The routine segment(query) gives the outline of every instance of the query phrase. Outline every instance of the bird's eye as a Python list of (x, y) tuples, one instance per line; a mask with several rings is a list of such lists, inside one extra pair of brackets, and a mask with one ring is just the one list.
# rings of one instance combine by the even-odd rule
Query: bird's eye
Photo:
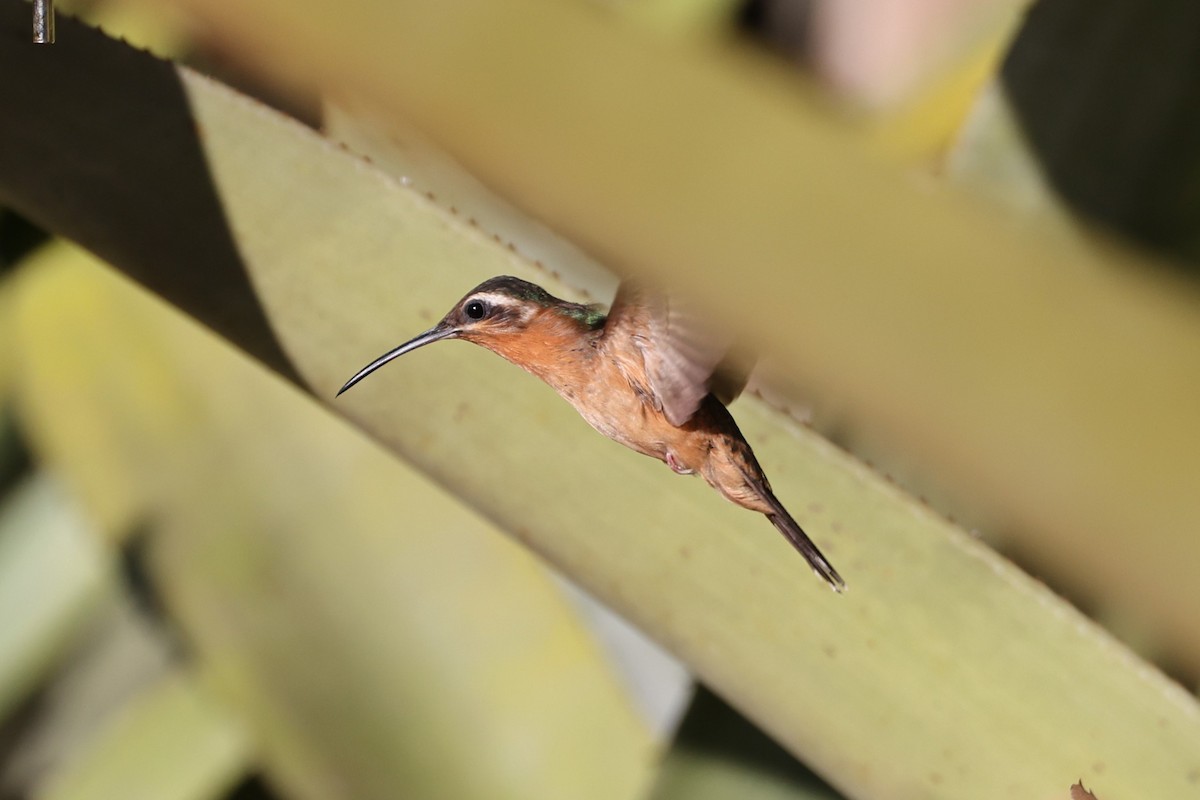
[(482, 319), (486, 313), (486, 307), (482, 301), (477, 300), (473, 300), (466, 305), (465, 310), (466, 315), (471, 319), (476, 320)]

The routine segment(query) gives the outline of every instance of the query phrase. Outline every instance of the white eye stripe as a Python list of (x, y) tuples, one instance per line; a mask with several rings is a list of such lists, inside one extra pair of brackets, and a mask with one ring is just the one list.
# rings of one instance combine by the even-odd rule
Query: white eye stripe
[(510, 314), (510, 318), (514, 317), (521, 322), (526, 322), (532, 316), (534, 309), (528, 304), (520, 302), (506, 294), (487, 292), (482, 292), (470, 296), (463, 307), (469, 307), (472, 303), (480, 302), (493, 309), (503, 309)]
[(513, 305), (513, 300), (506, 295), (495, 293), (486, 292), (473, 295), (470, 300), (474, 301), (478, 300), (490, 305), (500, 307), (508, 307)]

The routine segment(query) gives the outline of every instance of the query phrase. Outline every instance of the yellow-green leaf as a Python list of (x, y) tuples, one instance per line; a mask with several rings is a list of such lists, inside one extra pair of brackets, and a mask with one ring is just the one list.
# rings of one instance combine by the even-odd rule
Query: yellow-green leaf
[(271, 775), (297, 797), (315, 798), (634, 798), (647, 779), (655, 746), (619, 681), (551, 577), (524, 551), (416, 473), (224, 344), (113, 275), (80, 251), (59, 246), (27, 262), (19, 286), (20, 407), (34, 443), (90, 497), (100, 487), (132, 483), (150, 576), (223, 699), (252, 724)]

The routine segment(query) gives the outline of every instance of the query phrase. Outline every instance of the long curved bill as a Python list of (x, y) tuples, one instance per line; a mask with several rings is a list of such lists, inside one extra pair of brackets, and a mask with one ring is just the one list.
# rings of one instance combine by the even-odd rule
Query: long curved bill
[(458, 337), (458, 330), (442, 323), (438, 325), (380, 356), (362, 369), (346, 382), (344, 386), (336, 393), (338, 397), (373, 372), (396, 358), (428, 344), (444, 339)]

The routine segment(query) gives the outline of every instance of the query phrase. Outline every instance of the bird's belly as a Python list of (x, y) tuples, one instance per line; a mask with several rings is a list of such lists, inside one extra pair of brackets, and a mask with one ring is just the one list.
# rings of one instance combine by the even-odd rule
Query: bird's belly
[(645, 427), (631, 417), (615, 416), (605, 410), (584, 409), (580, 408), (581, 415), (595, 430), (609, 438), (643, 454), (659, 458), (665, 458), (665, 450), (654, 436), (648, 436)]
[(582, 417), (598, 432), (640, 453), (665, 462), (677, 473), (690, 474), (700, 469), (696, 451), (687, 432), (670, 424), (661, 413), (635, 397), (632, 402), (610, 401), (602, 405), (577, 407)]

